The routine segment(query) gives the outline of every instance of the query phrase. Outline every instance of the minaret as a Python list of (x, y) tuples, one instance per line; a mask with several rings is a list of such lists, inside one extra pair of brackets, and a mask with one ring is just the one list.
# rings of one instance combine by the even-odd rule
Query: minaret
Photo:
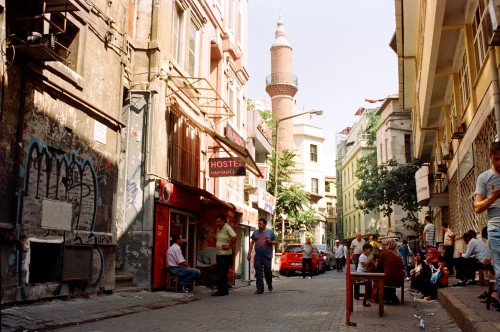
[[(275, 40), (271, 48), (271, 74), (266, 79), (266, 91), (271, 98), (272, 106), (272, 112), (275, 119), (279, 119), (293, 115), (294, 100), (293, 98), (298, 91), (297, 76), (292, 74), (292, 48), (286, 37), (284, 26), (280, 15), (278, 20), (277, 27), (275, 34)], [(279, 123), (279, 128), (277, 140), (277, 150), (289, 149), (293, 149), (293, 121), (290, 119)]]

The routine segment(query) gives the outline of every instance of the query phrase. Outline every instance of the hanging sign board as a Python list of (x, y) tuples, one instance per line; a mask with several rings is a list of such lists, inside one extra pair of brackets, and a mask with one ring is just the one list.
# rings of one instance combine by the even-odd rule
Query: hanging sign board
[(230, 158), (213, 158), (209, 159), (209, 177), (218, 177), (241, 176), (245, 176), (246, 172), (245, 163), (237, 158), (228, 157)]

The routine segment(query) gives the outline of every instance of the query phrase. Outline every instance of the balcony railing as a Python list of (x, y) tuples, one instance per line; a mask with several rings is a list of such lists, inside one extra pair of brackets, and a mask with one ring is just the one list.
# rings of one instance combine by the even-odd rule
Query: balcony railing
[(288, 73), (274, 73), (266, 77), (266, 86), (278, 84), (285, 84), (289, 85), (298, 86), (298, 79), (296, 75)]

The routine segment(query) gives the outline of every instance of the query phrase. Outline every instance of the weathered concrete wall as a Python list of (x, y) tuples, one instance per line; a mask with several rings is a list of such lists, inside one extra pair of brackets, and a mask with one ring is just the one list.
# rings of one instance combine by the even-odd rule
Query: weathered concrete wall
[[(123, 70), (121, 60), (125, 53), (123, 33), (127, 12), (122, 2), (94, 1), (91, 8), (89, 3), (76, 2), (83, 7), (68, 16), (79, 29), (78, 54), (68, 66), (61, 62), (46, 62), (18, 55), (13, 59), (6, 76), (0, 123), (0, 201), (3, 201), (0, 216), (2, 303), (40, 299), (48, 297), (82, 294), (114, 289), (116, 244), (117, 240), (115, 223), (118, 175), (118, 145), (120, 138)], [(40, 256), (40, 244), (50, 247), (47, 253), (60, 252), (61, 258), (41, 257), (42, 264), (33, 260)], [(83, 249), (83, 256), (78, 252), (70, 254), (72, 248)], [(42, 269), (54, 269), (52, 274), (43, 274)], [(113, 23), (109, 24), (108, 17), (113, 17)]]

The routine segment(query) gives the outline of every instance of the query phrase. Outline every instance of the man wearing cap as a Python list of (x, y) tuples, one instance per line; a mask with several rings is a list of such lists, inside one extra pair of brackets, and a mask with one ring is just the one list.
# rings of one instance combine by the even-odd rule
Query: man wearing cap
[(191, 267), (185, 260), (182, 253), (181, 246), (183, 243), (181, 236), (177, 234), (172, 235), (172, 240), (170, 248), (167, 250), (166, 259), (167, 267), (169, 274), (179, 276), (181, 288), (182, 293), (188, 293), (190, 287), (200, 274), (200, 270)]
[(334, 251), (335, 249), (336, 264), (336, 268), (338, 272), (342, 272), (343, 270), (343, 261), (345, 257), (344, 256), (344, 246), (339, 243), (341, 242), (337, 239), (335, 242), (335, 246)]

